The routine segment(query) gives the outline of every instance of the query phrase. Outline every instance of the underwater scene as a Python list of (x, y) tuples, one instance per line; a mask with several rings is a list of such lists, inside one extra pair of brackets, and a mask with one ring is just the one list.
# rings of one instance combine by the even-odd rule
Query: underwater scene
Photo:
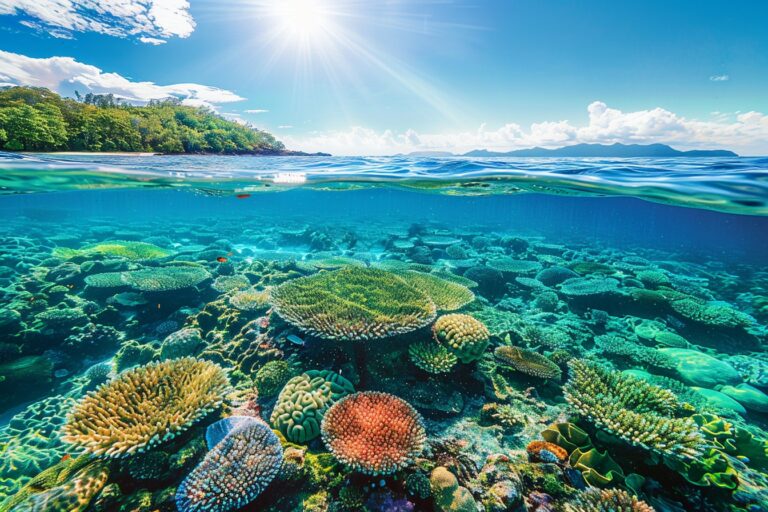
[(309, 511), (313, 512), (692, 511), (768, 511), (768, 161), (764, 158), (573, 159), (425, 158), (25, 156), (0, 153), (0, 511)]

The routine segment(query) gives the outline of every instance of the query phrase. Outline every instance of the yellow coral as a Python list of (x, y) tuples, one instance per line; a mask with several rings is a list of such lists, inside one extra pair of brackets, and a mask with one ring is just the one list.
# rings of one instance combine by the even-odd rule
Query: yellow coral
[(120, 457), (143, 451), (172, 438), (185, 430), (191, 425), (221, 406), (224, 396), (229, 389), (229, 380), (224, 370), (216, 364), (206, 361), (198, 361), (193, 358), (183, 358), (150, 364), (124, 372), (117, 378), (85, 396), (67, 417), (67, 421), (63, 428), (63, 440), (96, 455), (112, 457)]
[(433, 333), (436, 340), (454, 352), (462, 363), (468, 363), (478, 360), (484, 353), (489, 343), (490, 333), (484, 324), (471, 316), (463, 314), (450, 314), (439, 317), (433, 327)]

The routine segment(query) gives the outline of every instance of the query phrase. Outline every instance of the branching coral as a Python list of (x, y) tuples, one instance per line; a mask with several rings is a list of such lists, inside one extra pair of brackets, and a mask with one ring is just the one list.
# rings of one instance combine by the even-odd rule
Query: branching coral
[(96, 455), (112, 457), (122, 457), (137, 452), (142, 452), (174, 437), (219, 407), (229, 389), (229, 382), (225, 371), (215, 364), (190, 358), (184, 358), (153, 363), (124, 372), (115, 379), (87, 395), (77, 404), (69, 415), (63, 429), (63, 440)]
[(433, 332), (435, 339), (453, 352), (462, 363), (470, 363), (479, 359), (483, 354), (488, 346), (490, 338), (490, 333), (483, 323), (471, 316), (463, 314), (450, 314), (439, 317), (433, 326)]
[(311, 370), (299, 376), (290, 379), (280, 393), (275, 407), (272, 413), (270, 420), (274, 428), (278, 429), (289, 441), (296, 443), (306, 443), (319, 435), (322, 418), (331, 404), (354, 391), (353, 385), (346, 379), (340, 375), (327, 370)]
[(565, 512), (654, 512), (653, 507), (626, 492), (620, 489), (589, 489), (582, 492), (573, 500), (565, 504)]
[(617, 356), (625, 357), (639, 364), (654, 366), (660, 368), (670, 369), (675, 367), (675, 363), (671, 357), (666, 354), (655, 349), (614, 334), (607, 334), (594, 337), (596, 346), (605, 353)]
[(747, 314), (734, 308), (734, 307), (728, 304), (718, 302), (708, 303), (692, 297), (686, 297), (679, 300), (672, 300), (670, 304), (673, 310), (684, 318), (707, 326), (719, 328), (744, 328), (754, 324), (755, 320)]
[(494, 354), (501, 363), (508, 365), (520, 372), (529, 375), (545, 379), (559, 379), (562, 373), (560, 368), (553, 362), (545, 356), (536, 352), (519, 347), (509, 346), (500, 346), (495, 349)]
[(349, 396), (335, 403), (324, 416), (322, 424), (322, 437), (325, 444), (339, 461), (359, 472), (372, 475), (390, 474), (411, 464), (416, 456), (422, 452), (426, 436), (421, 416), (410, 404), (395, 396), (378, 392), (361, 392)]
[(448, 349), (438, 343), (427, 341), (414, 342), (409, 347), (409, 355), (411, 360), (416, 366), (429, 373), (435, 374), (446, 373), (450, 371), (454, 367), (458, 360), (455, 354)]
[(271, 290), (271, 301), (277, 313), (292, 324), (312, 334), (329, 339), (356, 340), (376, 339), (409, 332), (428, 325), (435, 318), (436, 306), (427, 294), (412, 287), (405, 280), (390, 272), (375, 269), (356, 267), (348, 267), (340, 270), (321, 273), (287, 282)]
[(674, 418), (673, 414), (679, 405), (676, 397), (672, 392), (627, 375), (609, 370), (595, 363), (574, 359), (569, 362), (570, 374), (569, 382), (563, 388), (566, 400), (582, 415), (600, 428), (634, 445), (665, 455), (693, 458), (702, 453), (706, 443), (692, 418)]
[(262, 420), (252, 417), (230, 417), (216, 422), (234, 423), (232, 429), (227, 429), (227, 434), (208, 452), (203, 460), (185, 479), (179, 487), (176, 494), (176, 505), (180, 512), (194, 512), (211, 511), (226, 512), (241, 508), (261, 494), (277, 475), (282, 465), (283, 457), (283, 449), (278, 438)]

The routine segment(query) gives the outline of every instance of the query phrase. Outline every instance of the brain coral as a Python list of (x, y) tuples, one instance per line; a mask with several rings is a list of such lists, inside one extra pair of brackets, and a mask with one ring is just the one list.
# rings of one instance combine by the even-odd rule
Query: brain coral
[(63, 428), (63, 440), (96, 455), (112, 457), (124, 457), (136, 452), (142, 452), (174, 437), (220, 406), (229, 388), (229, 380), (224, 370), (214, 363), (187, 358), (149, 364), (123, 372), (118, 377), (85, 396), (71, 411)]
[(578, 496), (571, 501), (565, 504), (565, 512), (654, 512), (654, 508), (623, 490), (619, 489), (599, 489), (593, 488), (581, 492)]
[(415, 271), (406, 271), (399, 274), (413, 287), (427, 294), (435, 304), (438, 310), (445, 311), (454, 311), (473, 301), (475, 297), (473, 292), (467, 287), (461, 284), (447, 280), (432, 274)]
[(463, 314), (450, 314), (439, 317), (433, 327), (433, 334), (436, 340), (452, 351), (462, 363), (469, 363), (481, 358), (489, 343), (490, 333), (483, 323), (471, 316)]
[(428, 341), (414, 342), (409, 347), (409, 355), (411, 360), (416, 366), (429, 373), (437, 374), (449, 372), (454, 367), (458, 360), (455, 354), (440, 344)]
[(497, 359), (523, 373), (537, 377), (547, 379), (559, 379), (562, 373), (558, 365), (543, 355), (533, 351), (518, 347), (510, 346), (500, 346), (493, 351)]
[(326, 413), (322, 423), (322, 437), (325, 444), (339, 461), (359, 472), (373, 475), (390, 474), (411, 464), (422, 451), (426, 436), (422, 420), (417, 411), (409, 404), (396, 396), (379, 392), (359, 392), (351, 395), (335, 403)]
[(574, 359), (569, 362), (570, 379), (563, 389), (566, 400), (582, 415), (600, 428), (632, 444), (663, 455), (670, 455), (682, 458), (693, 458), (699, 455), (704, 448), (705, 442), (694, 421), (690, 418), (676, 418), (672, 415), (679, 406), (677, 398), (671, 391), (655, 386), (637, 378), (607, 369), (595, 363)]
[(278, 397), (276, 405), (272, 413), (270, 420), (274, 428), (278, 429), (289, 441), (297, 443), (304, 443), (320, 435), (320, 426), (324, 415), (332, 403), (349, 394), (354, 392), (354, 387), (349, 381), (336, 373), (326, 370), (310, 370), (299, 376), (293, 378), (288, 381)]
[(312, 334), (329, 339), (354, 340), (377, 339), (413, 331), (430, 323), (435, 318), (436, 306), (428, 295), (407, 284), (405, 280), (392, 273), (376, 269), (357, 267), (347, 267), (340, 270), (325, 272), (291, 280), (271, 290), (271, 300), (276, 312), (290, 323)]
[(253, 417), (229, 417), (216, 423), (236, 421), (232, 429), (208, 452), (203, 460), (185, 479), (179, 487), (176, 494), (176, 503), (179, 512), (195, 512), (208, 511), (225, 512), (239, 509), (256, 498), (274, 479), (282, 466), (283, 450), (278, 438), (263, 421)]

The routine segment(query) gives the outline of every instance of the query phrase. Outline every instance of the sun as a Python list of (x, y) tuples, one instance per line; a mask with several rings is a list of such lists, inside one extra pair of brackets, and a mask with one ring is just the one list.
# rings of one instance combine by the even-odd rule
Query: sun
[(328, 1), (320, 0), (276, 0), (272, 2), (269, 14), (278, 26), (274, 27), (288, 36), (307, 41), (316, 39), (328, 35), (333, 28), (334, 14)]

